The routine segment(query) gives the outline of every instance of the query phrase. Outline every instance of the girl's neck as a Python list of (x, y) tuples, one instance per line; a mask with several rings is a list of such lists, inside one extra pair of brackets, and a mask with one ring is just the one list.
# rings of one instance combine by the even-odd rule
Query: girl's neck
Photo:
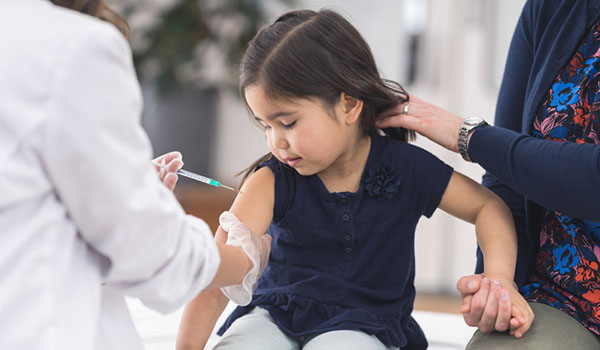
[(331, 166), (317, 174), (329, 192), (355, 192), (359, 189), (362, 176), (371, 148), (371, 137), (362, 137), (344, 152)]

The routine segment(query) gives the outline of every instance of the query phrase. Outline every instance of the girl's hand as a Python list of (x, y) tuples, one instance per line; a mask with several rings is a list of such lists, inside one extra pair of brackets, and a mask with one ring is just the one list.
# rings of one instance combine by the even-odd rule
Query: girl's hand
[(512, 281), (499, 279), (493, 279), (485, 278), (483, 274), (462, 277), (457, 284), (457, 288), (461, 294), (463, 299), (463, 304), (460, 310), (463, 314), (465, 321), (469, 326), (478, 327), (482, 332), (486, 333), (494, 331), (505, 331), (510, 330), (510, 334), (519, 338), (530, 328), (534, 318), (534, 314), (529, 305), (518, 292)]
[(454, 152), (458, 152), (458, 135), (464, 118), (451, 113), (437, 106), (428, 103), (410, 94), (408, 105), (408, 112), (403, 114), (406, 103), (399, 104), (388, 109), (379, 116), (382, 120), (377, 123), (377, 127), (381, 128), (388, 127), (401, 127), (413, 130), (437, 143), (442, 146)]
[(156, 169), (159, 174), (159, 177), (161, 181), (168, 189), (172, 191), (177, 183), (178, 177), (176, 171), (183, 167), (182, 155), (179, 151), (174, 151), (160, 156), (152, 160), (152, 162)]
[(527, 302), (514, 286), (512, 283), (509, 287), (507, 287), (512, 304), (512, 308), (510, 324), (510, 334), (517, 338), (521, 338), (529, 329), (535, 317), (531, 308)]

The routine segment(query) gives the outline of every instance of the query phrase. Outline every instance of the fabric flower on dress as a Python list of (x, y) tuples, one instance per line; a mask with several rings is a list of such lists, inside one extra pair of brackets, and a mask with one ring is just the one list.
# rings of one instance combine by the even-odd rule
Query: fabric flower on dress
[(393, 198), (396, 194), (399, 188), (400, 180), (396, 175), (394, 170), (392, 167), (383, 165), (377, 168), (371, 168), (367, 170), (367, 176), (365, 180), (365, 189), (367, 194), (380, 200)]

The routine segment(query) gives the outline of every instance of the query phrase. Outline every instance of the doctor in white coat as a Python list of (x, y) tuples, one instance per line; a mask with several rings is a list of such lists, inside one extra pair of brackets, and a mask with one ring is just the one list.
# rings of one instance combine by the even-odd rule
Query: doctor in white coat
[[(112, 24), (92, 16), (114, 18), (100, 0), (52, 0), (66, 7), (61, 7), (48, 0), (1, 0), (0, 5), (0, 316), (0, 350), (141, 349), (142, 345), (131, 321), (123, 295), (136, 297), (155, 310), (169, 312), (192, 300), (201, 290), (239, 283), (252, 270), (267, 260), (270, 240), (266, 234), (249, 237), (238, 246), (216, 245), (209, 228), (202, 220), (186, 215), (171, 192), (163, 185), (151, 163), (151, 146), (139, 123), (142, 106), (140, 91), (132, 64), (130, 49), (124, 35)], [(258, 255), (246, 254), (248, 246)], [(166, 177), (173, 186), (174, 175)]]

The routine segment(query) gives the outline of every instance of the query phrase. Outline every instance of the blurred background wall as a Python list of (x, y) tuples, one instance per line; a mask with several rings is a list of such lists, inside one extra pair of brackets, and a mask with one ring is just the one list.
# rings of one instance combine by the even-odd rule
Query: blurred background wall
[[(146, 102), (143, 123), (151, 138), (156, 155), (176, 149), (184, 153), (185, 168), (236, 186), (240, 180), (234, 176), (267, 151), (263, 133), (252, 123), (236, 92), (236, 65), (247, 42), (261, 25), (270, 23), (280, 14), (290, 9), (305, 8), (315, 9), (330, 8), (344, 15), (363, 35), (371, 47), (383, 76), (401, 83), (409, 92), (463, 116), (480, 116), (492, 123), (497, 94), (511, 35), (525, 0), (263, 0), (113, 0), (128, 19), (132, 28), (132, 46)], [(455, 282), (460, 277), (474, 270), (476, 242), (473, 227), (438, 210), (431, 219), (422, 218), (417, 231), (416, 246), (416, 282), (418, 293), (455, 294)], [(228, 208), (234, 195), (181, 179), (176, 192), (187, 211), (207, 219), (214, 229), (219, 212)], [(415, 143), (428, 150), (461, 172), (479, 181), (483, 172), (477, 165), (464, 163), (458, 155), (446, 151), (420, 136)]]

